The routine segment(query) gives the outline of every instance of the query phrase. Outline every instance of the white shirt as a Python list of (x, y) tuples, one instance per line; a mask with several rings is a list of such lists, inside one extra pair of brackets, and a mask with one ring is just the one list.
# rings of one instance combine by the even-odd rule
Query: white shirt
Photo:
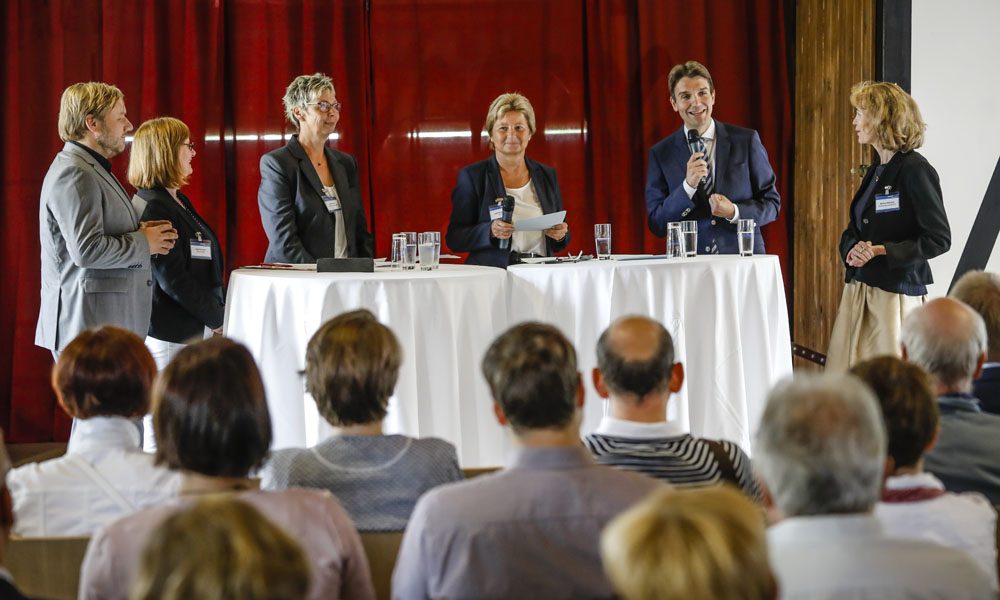
[[(515, 204), (512, 221), (516, 227), (517, 221), (542, 216), (543, 212), (538, 198), (530, 179), (527, 184), (519, 188), (506, 188), (506, 192), (515, 198)], [(543, 232), (533, 231), (515, 231), (512, 238), (511, 249), (521, 253), (533, 253), (545, 256), (547, 251)]]
[[(706, 147), (706, 157), (702, 157), (709, 161), (713, 182), (716, 182), (717, 163), (716, 160), (716, 124), (713, 118), (709, 126), (701, 137)], [(688, 184), (685, 177), (682, 185), (689, 198), (694, 196), (696, 189)], [(735, 215), (730, 219), (726, 219), (733, 224), (739, 219), (739, 207), (734, 203)], [(688, 139), (690, 128), (685, 125), (684, 128), (685, 139)]]
[(604, 415), (594, 433), (633, 439), (657, 439), (678, 437), (689, 432), (677, 422), (664, 421), (652, 423), (647, 423), (624, 420)]
[[(335, 258), (348, 258), (346, 234), (342, 206), (340, 210), (333, 211), (333, 215), (335, 220), (335, 234), (334, 238), (335, 248)], [(339, 203), (340, 201), (335, 185), (323, 186), (325, 196), (332, 198), (336, 198)]]
[[(921, 501), (907, 502), (877, 503), (874, 514), (879, 520), (887, 537), (924, 540), (961, 550), (971, 556), (991, 576), (993, 587), (997, 587), (996, 511), (984, 495), (973, 492), (963, 493), (946, 493), (938, 497)], [(884, 485), (888, 490), (899, 490), (922, 488), (945, 490), (944, 486), (939, 479), (930, 473), (888, 477)]]
[(180, 480), (179, 474), (154, 465), (154, 456), (141, 452), (138, 431), (133, 421), (120, 417), (95, 417), (78, 421), (65, 456), (39, 463), (31, 463), (13, 470), (7, 475), (7, 484), (11, 494), (16, 521), (13, 534), (25, 537), (56, 536), (84, 536), (128, 513), (80, 468), (74, 462), (76, 457), (83, 459), (95, 469), (135, 510), (162, 502), (176, 495)]
[(785, 600), (806, 599), (815, 600), (848, 598), (853, 600), (946, 599), (950, 600), (995, 598), (990, 578), (970, 557), (959, 551), (923, 541), (892, 539), (885, 536), (877, 519), (873, 515), (848, 515), (792, 517), (772, 526), (768, 532), (769, 553), (781, 596)]

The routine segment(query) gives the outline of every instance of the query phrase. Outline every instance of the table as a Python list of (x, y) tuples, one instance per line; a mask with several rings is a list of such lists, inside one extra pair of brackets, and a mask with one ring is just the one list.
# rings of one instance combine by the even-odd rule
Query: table
[(752, 438), (769, 390), (777, 380), (792, 373), (791, 347), (786, 300), (777, 256), (742, 257), (728, 255), (670, 259), (592, 261), (553, 265), (517, 265), (508, 269), (508, 304), (511, 324), (537, 319), (555, 324), (575, 345), (586, 391), (583, 432), (595, 429), (605, 409), (591, 381), (591, 371), (596, 365), (596, 341), (612, 320), (627, 314), (647, 315), (663, 323), (674, 339), (676, 360), (684, 363), (686, 377), (684, 386), (668, 403), (668, 417), (684, 424), (694, 435), (733, 440), (750, 453)]
[(226, 335), (246, 345), (255, 357), (265, 383), (274, 434), (273, 448), (312, 446), (332, 430), (319, 415), (299, 373), (304, 367), (305, 348), (310, 338), (323, 322), (344, 311), (365, 307), (396, 333), (404, 352), (396, 394), (390, 399), (385, 428), (388, 433), (402, 432), (419, 437), (438, 436), (456, 444), (463, 466), (501, 465), (509, 442), (502, 428), (496, 423), (486, 384), (480, 373), (479, 362), (491, 342), (507, 326), (505, 271), (490, 267), (443, 265), (436, 271), (381, 271), (373, 273), (321, 273), (302, 271), (238, 269), (230, 277), (225, 323)]

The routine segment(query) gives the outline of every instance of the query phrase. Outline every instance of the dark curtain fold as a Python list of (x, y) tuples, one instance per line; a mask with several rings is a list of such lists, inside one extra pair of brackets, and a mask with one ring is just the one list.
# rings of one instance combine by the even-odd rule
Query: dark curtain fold
[[(703, 3), (657, 2), (645, 0), (340, 0), (8, 0), (0, 13), (5, 36), (2, 63), (4, 138), (0, 151), (2, 325), (0, 329), (0, 422), (12, 443), (65, 439), (69, 428), (49, 389), (50, 353), (33, 345), (39, 290), (38, 202), (42, 179), (61, 143), (56, 132), (59, 94), (70, 83), (99, 79), (122, 88), (132, 123), (167, 114), (187, 122), (198, 153), (187, 195), (221, 237), (229, 269), (261, 261), (267, 245), (256, 204), (260, 155), (280, 146), (293, 127), (284, 119), (281, 96), (294, 75), (323, 71), (333, 78), (343, 107), (336, 146), (356, 156), (378, 254), (384, 254), (393, 230), (445, 230), (450, 212), (450, 194), (459, 168), (490, 155), (480, 131), (491, 99), (505, 91), (521, 91), (534, 103), (538, 127), (527, 156), (556, 167), (573, 236), (570, 252), (593, 252), (592, 224), (611, 222), (615, 252), (662, 252), (663, 241), (648, 233), (643, 200), (646, 154), (651, 145), (681, 125), (669, 104), (665, 75), (672, 64), (691, 58), (705, 62), (716, 78), (718, 119), (758, 129), (775, 169), (784, 202), (781, 219), (763, 230), (769, 251), (780, 255), (787, 282), (792, 136), (789, 58), (786, 53), (783, 4), (764, 0), (715, 0)], [(127, 153), (113, 160), (116, 173), (126, 183)]]

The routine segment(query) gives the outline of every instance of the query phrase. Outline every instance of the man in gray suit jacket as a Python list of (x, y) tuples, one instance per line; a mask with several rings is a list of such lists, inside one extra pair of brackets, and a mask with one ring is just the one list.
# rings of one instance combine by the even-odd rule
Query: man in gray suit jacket
[(41, 256), (41, 301), (35, 343), (52, 351), (55, 356), (84, 329), (105, 324), (117, 325), (145, 337), (149, 328), (152, 288), (150, 254), (166, 254), (173, 246), (178, 235), (168, 221), (141, 223), (125, 189), (112, 173), (110, 159), (124, 151), (126, 134), (133, 129), (127, 117), (122, 92), (117, 88), (100, 82), (71, 84), (63, 93), (60, 104), (59, 133), (65, 145), (55, 158), (43, 182), (39, 212)]

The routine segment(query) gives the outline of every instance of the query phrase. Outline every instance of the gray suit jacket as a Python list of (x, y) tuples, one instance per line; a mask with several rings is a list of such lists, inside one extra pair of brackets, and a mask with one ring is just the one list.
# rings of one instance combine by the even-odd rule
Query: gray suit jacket
[(67, 142), (62, 151), (57, 154), (43, 182), (39, 212), (41, 259), (41, 302), (35, 344), (59, 352), (84, 329), (107, 324), (121, 326), (145, 338), (149, 327), (152, 292), (149, 245), (145, 237), (139, 230), (139, 216), (119, 183), (86, 150)]

